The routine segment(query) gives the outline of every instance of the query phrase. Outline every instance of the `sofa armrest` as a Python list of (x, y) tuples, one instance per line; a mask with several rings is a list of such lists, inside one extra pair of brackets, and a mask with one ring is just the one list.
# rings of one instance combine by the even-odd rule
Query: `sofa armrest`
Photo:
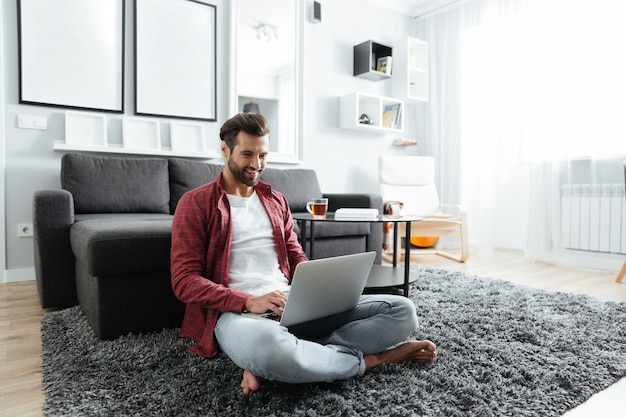
[(60, 307), (68, 307), (78, 304), (76, 292), (75, 277), (75, 261), (70, 244), (70, 229), (74, 221), (74, 204), (72, 194), (64, 189), (37, 190), (33, 196), (33, 227), (34, 249), (34, 261), (37, 285), (40, 301), (42, 308)]
[(328, 198), (328, 211), (333, 212), (340, 208), (376, 208), (380, 211), (382, 208), (382, 196), (377, 194), (357, 193), (340, 193), (338, 194), (323, 194), (324, 197)]

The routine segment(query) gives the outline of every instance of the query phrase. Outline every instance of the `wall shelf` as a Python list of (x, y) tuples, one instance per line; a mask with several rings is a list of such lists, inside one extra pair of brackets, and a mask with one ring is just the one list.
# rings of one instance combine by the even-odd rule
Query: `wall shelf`
[(217, 151), (205, 151), (201, 152), (185, 151), (173, 151), (169, 149), (134, 149), (124, 148), (122, 145), (108, 144), (108, 146), (83, 145), (71, 144), (66, 144), (65, 142), (55, 141), (52, 148), (56, 151), (93, 152), (98, 153), (126, 154), (133, 155), (142, 155), (166, 157), (178, 157), (204, 159), (210, 159), (217, 158), (221, 156)]
[[(363, 131), (390, 133), (399, 133), (403, 132), (404, 105), (403, 101), (391, 98), (367, 94), (359, 92), (356, 92), (340, 97), (340, 127), (349, 129), (353, 129)], [(371, 123), (369, 124), (358, 122), (363, 114), (367, 115)]]
[[(354, 46), (353, 51), (354, 51), (353, 74), (355, 76), (373, 81), (377, 81), (391, 78), (391, 74), (384, 73), (376, 70), (378, 59), (385, 57), (392, 57), (392, 48), (375, 42), (370, 40)], [(393, 61), (391, 61), (391, 66), (393, 69)]]
[(409, 139), (405, 140), (401, 139), (398, 139), (393, 142), (393, 146), (403, 147), (416, 146), (417, 146), (417, 141), (413, 139)]
[(412, 100), (425, 101), (429, 101), (429, 76), (428, 43), (419, 39), (411, 37), (407, 37), (401, 43), (399, 49), (400, 51), (394, 59), (394, 95)]

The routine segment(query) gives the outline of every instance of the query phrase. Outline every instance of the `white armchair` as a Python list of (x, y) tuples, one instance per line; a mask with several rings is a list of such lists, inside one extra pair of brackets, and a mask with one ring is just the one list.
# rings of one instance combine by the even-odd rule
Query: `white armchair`
[[(420, 251), (420, 253), (433, 253), (462, 263), (469, 257), (469, 249), (466, 211), (460, 204), (441, 203), (434, 181), (435, 177), (435, 166), (433, 157), (413, 156), (380, 156), (379, 161), (379, 181), (383, 203), (396, 200), (404, 204), (401, 210), (401, 215), (413, 215), (423, 217), (424, 221), (412, 222), (411, 231), (411, 236), (427, 237), (456, 236), (460, 241), (460, 253), (456, 254), (436, 249), (429, 251)], [(394, 238), (398, 240), (397, 248), (401, 248), (401, 236), (405, 236), (404, 223), (401, 223), (399, 233)]]

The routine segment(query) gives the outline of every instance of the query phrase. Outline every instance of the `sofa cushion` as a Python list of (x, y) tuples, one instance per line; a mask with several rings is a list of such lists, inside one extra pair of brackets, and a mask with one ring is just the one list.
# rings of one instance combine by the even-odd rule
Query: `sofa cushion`
[(168, 175), (168, 161), (163, 159), (117, 158), (106, 156), (97, 156), (72, 153), (63, 155), (61, 167), (61, 184), (63, 189), (67, 190), (73, 195), (75, 213), (128, 213), (132, 212), (145, 213), (170, 213), (169, 206), (170, 193)]
[(169, 214), (156, 214), (130, 213), (110, 214), (76, 215), (76, 221), (70, 230), (70, 240), (72, 251), (79, 262), (86, 268), (90, 275), (97, 276), (107, 276), (123, 274), (155, 272), (169, 270), (169, 255), (171, 243), (171, 229), (173, 216)]
[(223, 169), (223, 165), (204, 163), (206, 162), (191, 161), (173, 158), (169, 160), (170, 192), (170, 211), (173, 215), (178, 202), (184, 193), (214, 180)]
[(267, 168), (263, 173), (261, 179), (269, 184), (278, 191), (284, 194), (288, 202), (292, 212), (305, 212), (307, 203), (314, 197), (322, 197), (322, 194), (315, 171), (308, 169), (290, 169), (284, 170), (273, 168)]

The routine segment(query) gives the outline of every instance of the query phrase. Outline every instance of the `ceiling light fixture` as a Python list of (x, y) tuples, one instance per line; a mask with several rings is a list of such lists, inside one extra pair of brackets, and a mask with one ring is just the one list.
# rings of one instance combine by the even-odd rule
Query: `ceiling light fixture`
[(258, 40), (268, 43), (273, 40), (278, 38), (277, 28), (274, 26), (266, 24), (260, 24), (256, 29), (256, 35)]

